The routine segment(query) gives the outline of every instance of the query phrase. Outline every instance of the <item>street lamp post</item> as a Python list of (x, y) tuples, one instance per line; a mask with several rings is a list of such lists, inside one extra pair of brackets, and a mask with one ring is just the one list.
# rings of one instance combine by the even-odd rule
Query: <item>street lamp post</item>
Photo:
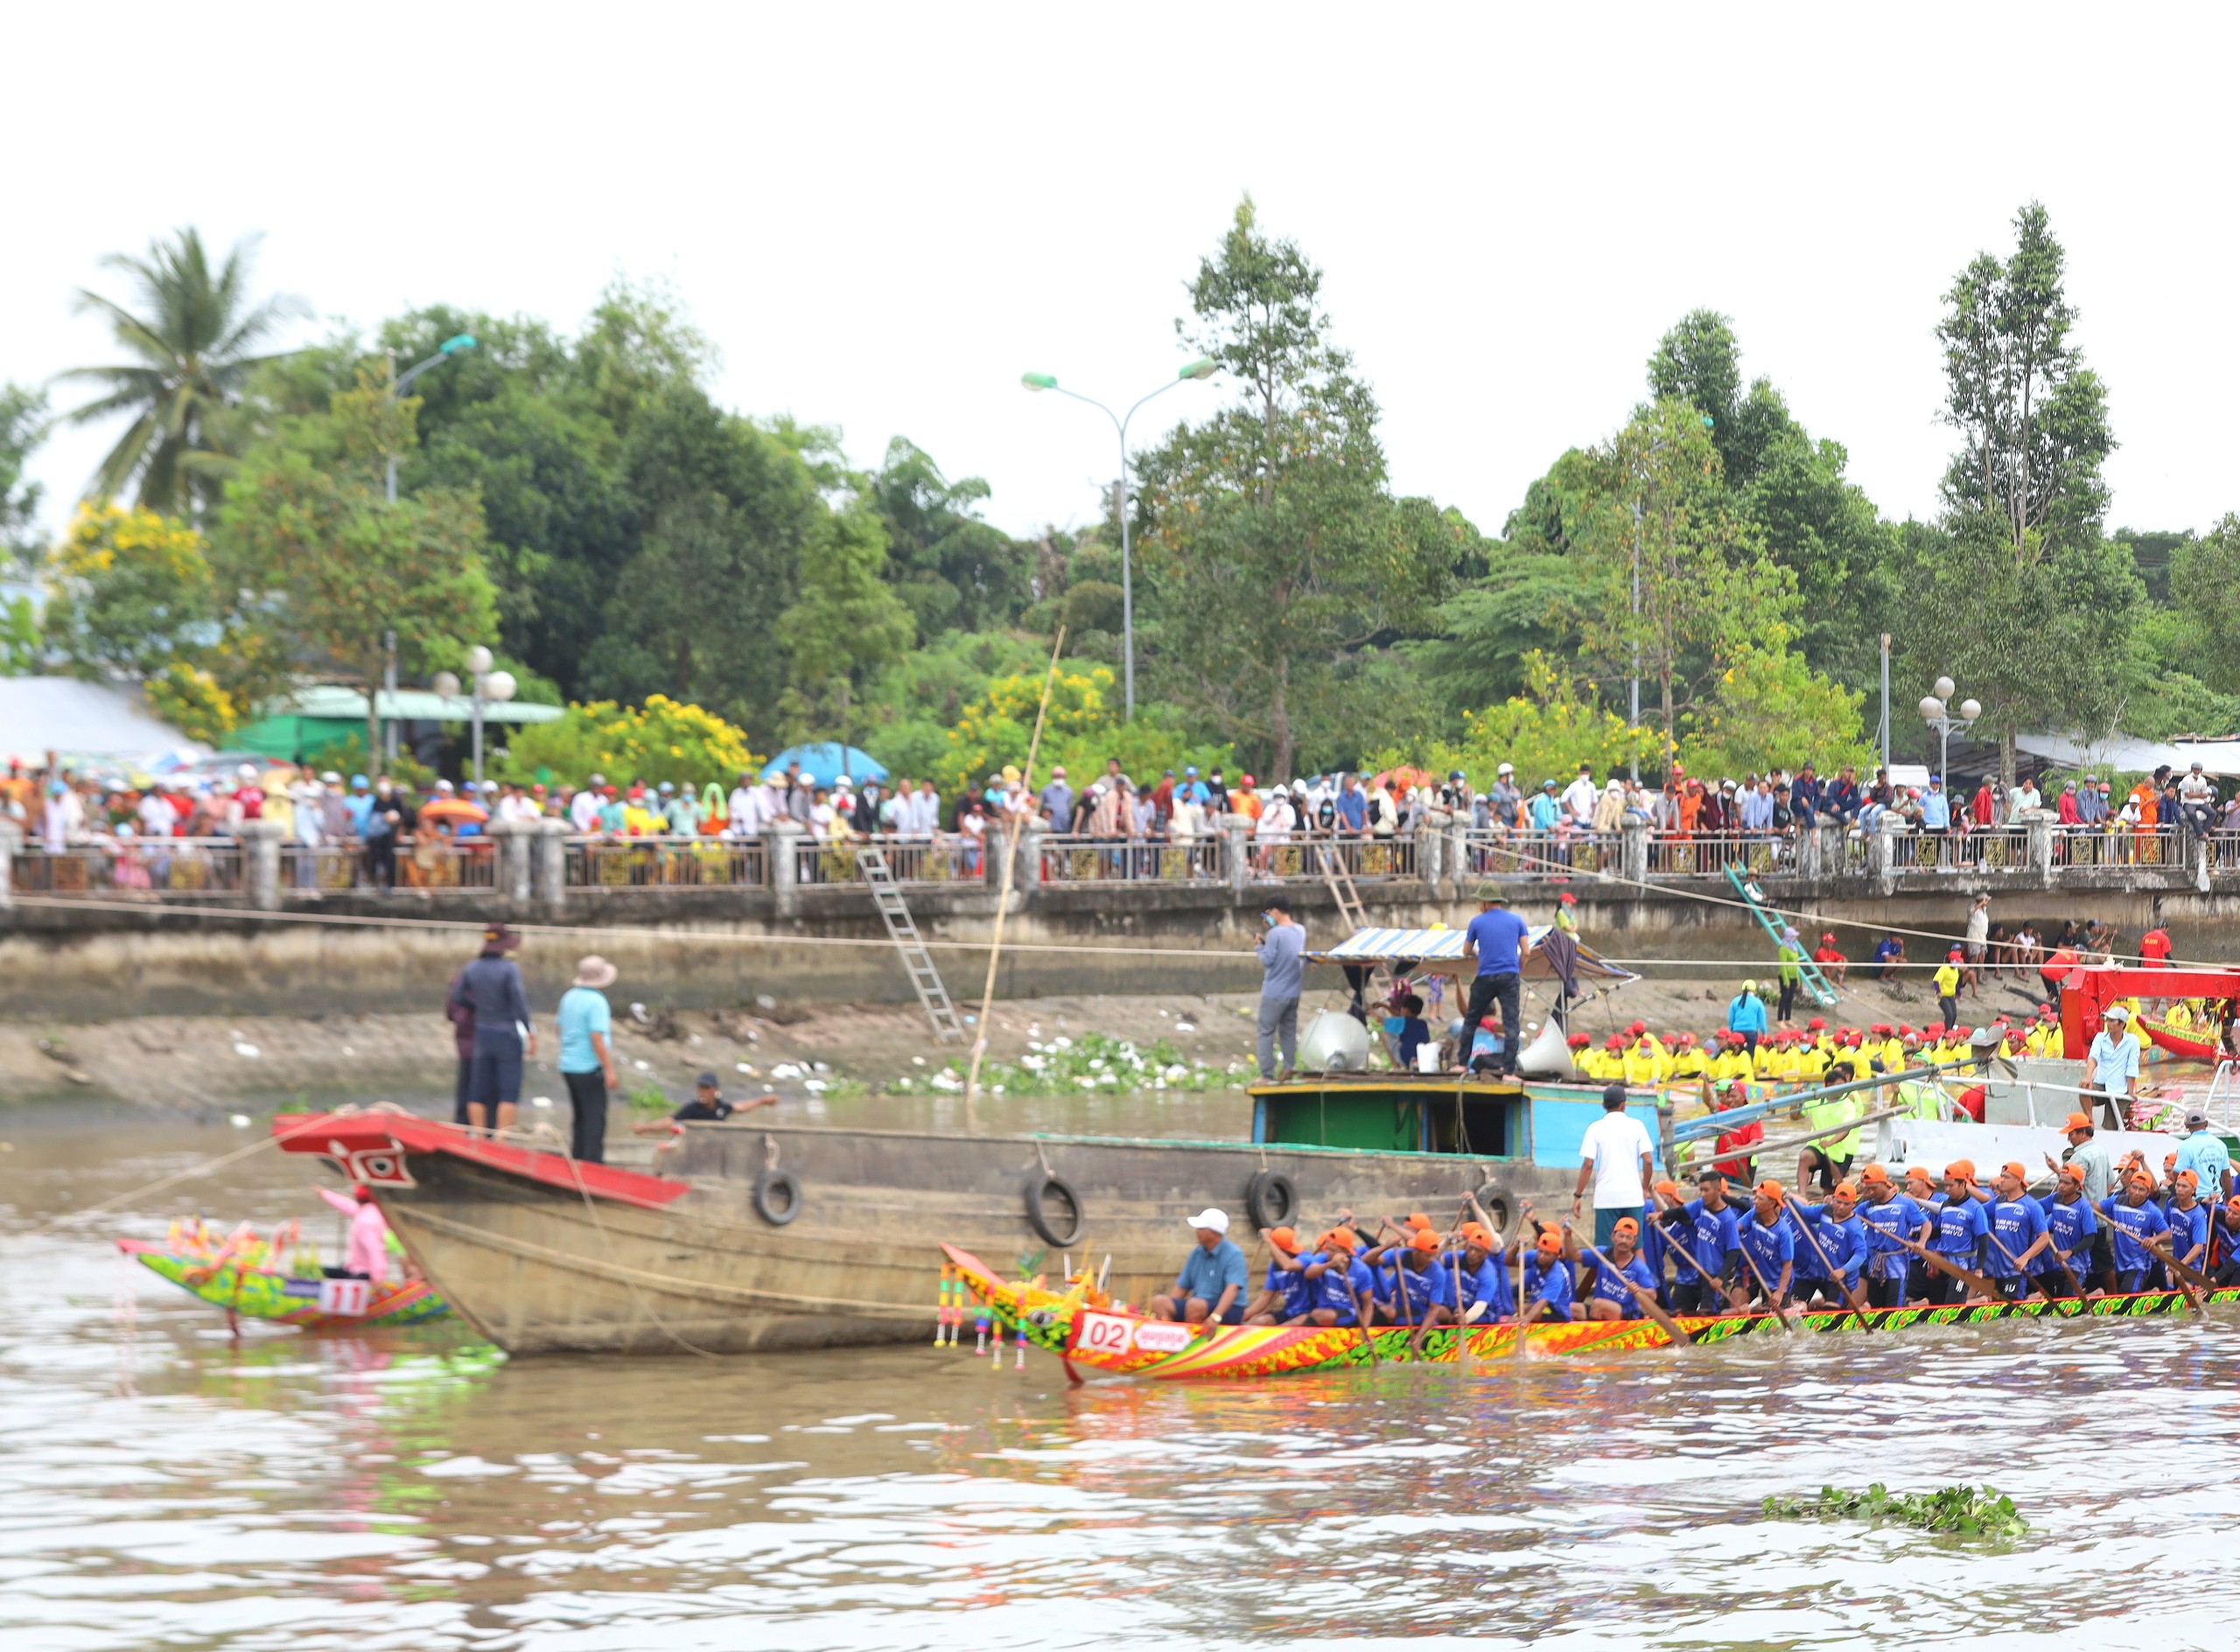
[[(471, 710), (473, 787), (480, 802), (483, 790), (484, 724), (486, 706), (510, 701), (517, 691), (516, 679), (508, 672), (494, 670), (494, 659), (488, 648), (477, 645), (469, 651), (466, 660), (472, 684)], [(457, 676), (445, 670), (436, 674), (430, 684), (435, 693), (446, 699), (458, 696), (463, 685)]]
[(1052, 390), (1102, 410), (1115, 425), (1119, 444), (1120, 468), (1117, 499), (1123, 542), (1124, 654), (1124, 717), (1131, 721), (1136, 701), (1132, 619), (1131, 543), (1128, 505), (1128, 459), (1127, 428), (1135, 412), (1149, 401), (1180, 382), (1209, 379), (1218, 369), (1218, 363), (1211, 358), (1200, 358), (1181, 368), (1176, 378), (1143, 396), (1123, 415), (1117, 415), (1107, 405), (1060, 387), (1054, 375), (1031, 372), (1022, 374), (1021, 384), (1031, 392)]
[[(456, 354), (478, 348), (478, 340), (472, 334), (461, 333), (444, 341), (438, 347), (437, 354), (413, 366), (401, 375), (396, 374), (393, 352), (389, 359), (391, 380), (387, 390), (387, 399), (392, 403), (400, 399), (407, 388), (422, 374)], [(386, 502), (394, 505), (397, 498), (397, 462), (396, 453), (390, 452), (386, 458)]]
[[(1954, 709), (1950, 704), (1957, 689), (1950, 676), (1939, 676), (1930, 695), (1922, 698), (1918, 708), (1930, 732), (1940, 738), (1940, 759), (1938, 774), (1950, 790), (1949, 751), (1950, 739), (1955, 732), (1964, 732), (1982, 716), (1980, 703), (1971, 697), (1963, 701)], [(1950, 714), (1956, 708), (1959, 716)]]

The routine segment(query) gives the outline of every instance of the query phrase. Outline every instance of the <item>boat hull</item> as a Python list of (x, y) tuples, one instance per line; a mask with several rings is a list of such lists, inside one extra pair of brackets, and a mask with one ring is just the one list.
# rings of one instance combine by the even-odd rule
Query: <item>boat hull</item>
[[(1300, 1222), (1427, 1210), (1451, 1215), (1468, 1192), (1508, 1211), (1522, 1200), (1568, 1202), (1570, 1174), (1512, 1160), (1287, 1146), (1060, 1137), (983, 1137), (728, 1124), (688, 1125), (663, 1177), (576, 1164), (564, 1155), (480, 1142), (445, 1125), (382, 1116), (276, 1121), (293, 1150), (322, 1152), (373, 1187), (392, 1229), (447, 1302), (509, 1355), (560, 1352), (727, 1353), (928, 1340), (936, 1324), (940, 1294), (928, 1261), (940, 1237), (956, 1236), (980, 1253), (1057, 1273), (1066, 1255), (1109, 1268), (1114, 1291), (1143, 1298), (1168, 1283), (1191, 1243), (1186, 1218), (1210, 1204), (1224, 1207), (1249, 1238), (1248, 1192), (1264, 1174), (1289, 1180)], [(794, 1214), (780, 1224), (757, 1209), (756, 1188), (780, 1171), (799, 1190)], [(1031, 1226), (1028, 1190), (1041, 1190), (1058, 1244)], [(1071, 1191), (1076, 1214), (1048, 1185), (1054, 1177)]]
[[(1461, 1363), (1462, 1336), (1452, 1329), (1424, 1332), (1419, 1348), (1410, 1327), (1385, 1327), (1365, 1334), (1357, 1327), (1233, 1326), (1186, 1336), (1185, 1328), (1133, 1313), (1092, 1307), (1079, 1298), (1003, 1278), (970, 1252), (943, 1244), (951, 1265), (1002, 1335), (1025, 1331), (1026, 1341), (1075, 1367), (1155, 1380), (1261, 1378), (1390, 1363)], [(2174, 1289), (2076, 1301), (1922, 1305), (1866, 1311), (1814, 1310), (1785, 1317), (1792, 1333), (1894, 1332), (1922, 1325), (1970, 1325), (2016, 1318), (2152, 1317), (2185, 1312), (2185, 1297)], [(1466, 1333), (1469, 1360), (1631, 1352), (1674, 1347), (1673, 1340), (1658, 1324), (1647, 1319), (1476, 1326)], [(1691, 1345), (1705, 1345), (1751, 1335), (1783, 1334), (1775, 1315), (1760, 1313), (1677, 1318)], [(2240, 1287), (2208, 1292), (2208, 1303), (2240, 1303)]]
[(371, 1289), (364, 1313), (346, 1315), (320, 1312), (314, 1284), (268, 1270), (242, 1268), (230, 1259), (212, 1266), (208, 1258), (175, 1254), (140, 1242), (123, 1240), (118, 1245), (151, 1271), (204, 1301), (242, 1317), (291, 1326), (313, 1333), (391, 1329), (448, 1317), (450, 1306), (423, 1279), (381, 1283)]

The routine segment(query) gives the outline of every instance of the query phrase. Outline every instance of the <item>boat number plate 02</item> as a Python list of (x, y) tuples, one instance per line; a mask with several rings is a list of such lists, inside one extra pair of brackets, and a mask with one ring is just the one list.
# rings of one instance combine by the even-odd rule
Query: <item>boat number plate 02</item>
[(367, 1312), (371, 1295), (371, 1283), (366, 1279), (326, 1278), (318, 1282), (318, 1309), (321, 1313), (340, 1317), (361, 1317)]
[(1180, 1323), (1146, 1322), (1119, 1315), (1091, 1312), (1082, 1312), (1077, 1319), (1075, 1347), (1083, 1351), (1122, 1355), (1132, 1348), (1148, 1354), (1172, 1354), (1186, 1349), (1196, 1338), (1194, 1327)]

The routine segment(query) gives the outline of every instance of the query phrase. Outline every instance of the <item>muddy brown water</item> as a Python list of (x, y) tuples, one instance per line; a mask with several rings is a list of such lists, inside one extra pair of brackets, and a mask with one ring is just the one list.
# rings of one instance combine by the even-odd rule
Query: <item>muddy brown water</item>
[[(1762, 1337), (1684, 1354), (1366, 1372), (1234, 1386), (1066, 1385), (1055, 1362), (1031, 1354), (1026, 1370), (930, 1347), (774, 1357), (497, 1361), (455, 1328), (324, 1340), (252, 1326), (233, 1340), (218, 1313), (115, 1254), (111, 1234), (157, 1236), (182, 1211), (267, 1224), (292, 1215), (332, 1243), (308, 1161), (261, 1152), (205, 1180), (90, 1220), (70, 1214), (248, 1139), (111, 1105), (0, 1108), (0, 1645), (14, 1652), (147, 1648), (654, 1649), (1257, 1646), (1302, 1640), (1550, 1647), (2226, 1648), (2240, 1640), (2224, 1598), (2240, 1471), (2240, 1320), (2024, 1323), (1890, 1336)], [(1928, 1489), (1964, 1478), (2013, 1494), (2033, 1528), (2006, 1545), (1861, 1525), (1767, 1522), (1759, 1500), (1832, 1483)], [(1024, 1102), (993, 1124), (1235, 1136), (1238, 1097)]]

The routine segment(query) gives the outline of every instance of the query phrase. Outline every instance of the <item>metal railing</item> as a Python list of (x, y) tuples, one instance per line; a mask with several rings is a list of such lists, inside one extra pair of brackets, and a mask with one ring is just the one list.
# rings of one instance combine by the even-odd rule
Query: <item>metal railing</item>
[(804, 837), (793, 844), (795, 881), (801, 886), (851, 885), (864, 880), (858, 857), (860, 846), (873, 843), (882, 849), (896, 884), (906, 886), (938, 886), (978, 883), (984, 877), (984, 843), (967, 834), (935, 834), (929, 837), (884, 835), (822, 840)]
[(1653, 834), (1648, 842), (1648, 877), (1718, 878), (1731, 866), (1753, 875), (1769, 875), (1795, 865), (1796, 857), (1795, 839), (1790, 835), (1768, 833)]
[(72, 845), (56, 852), (30, 843), (14, 850), (10, 868), (10, 886), (22, 893), (60, 897), (173, 899), (242, 894), (244, 888), (243, 845), (230, 838), (137, 838), (118, 842)]
[[(1224, 878), (1224, 842), (1220, 838), (1202, 836), (1173, 840), (1099, 838), (1076, 834), (1053, 835), (1043, 837), (1037, 876), (1041, 884), (1091, 885), (1157, 881), (1218, 883)], [(1247, 848), (1262, 878), (1287, 878), (1319, 876), (1312, 858), (1298, 842)]]
[(496, 840), (480, 837), (458, 839), (423, 832), (408, 836), (400, 842), (396, 855), (396, 886), (402, 888), (430, 889), (491, 889), (495, 887)]
[(1343, 872), (1354, 882), (1410, 878), (1418, 877), (1416, 838), (1415, 837), (1347, 836), (1301, 841), (1303, 868), (1298, 876), (1320, 878), (1323, 874), (1318, 855), (1325, 850), (1334, 851)]
[(2177, 825), (2133, 826), (2105, 822), (2090, 825), (2059, 828), (2054, 835), (2053, 860), (2054, 867), (2118, 867), (2187, 864), (2190, 858), (2186, 834)]
[(766, 848), (761, 840), (704, 836), (696, 838), (570, 838), (564, 846), (564, 875), (567, 888), (585, 891), (652, 887), (766, 887), (769, 881)]
[(281, 892), (301, 895), (347, 892), (357, 886), (365, 863), (361, 846), (347, 843), (318, 844), (284, 844), (280, 848), (278, 875)]

